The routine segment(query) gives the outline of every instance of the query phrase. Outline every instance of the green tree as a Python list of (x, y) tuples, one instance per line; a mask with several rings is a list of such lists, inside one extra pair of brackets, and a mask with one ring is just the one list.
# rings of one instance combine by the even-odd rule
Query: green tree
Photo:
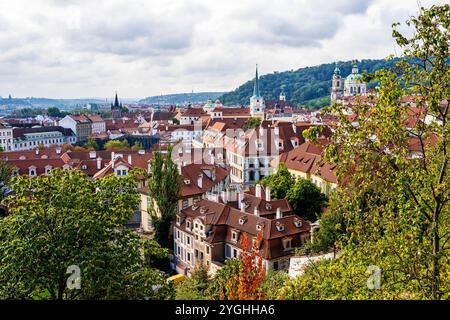
[(261, 181), (262, 186), (270, 186), (271, 194), (274, 199), (282, 199), (286, 197), (288, 190), (295, 184), (295, 179), (286, 167), (284, 163), (280, 163), (276, 173), (265, 177)]
[(51, 117), (63, 117), (68, 113), (63, 112), (62, 113), (58, 107), (49, 107), (47, 110), (47, 115)]
[(192, 273), (190, 278), (187, 279), (177, 286), (176, 291), (175, 299), (180, 300), (207, 300), (207, 292), (209, 288), (211, 280), (210, 280), (207, 269), (204, 265), (200, 265), (195, 268)]
[(289, 279), (289, 275), (283, 271), (270, 270), (265, 277), (260, 289), (266, 295), (265, 299), (270, 300), (274, 300), (279, 299), (282, 289), (285, 285)]
[[(403, 36), (397, 29), (399, 24), (394, 24), (393, 36), (404, 53), (404, 59), (398, 63), (396, 69), (379, 71), (369, 77), (378, 81), (377, 97), (369, 96), (366, 101), (359, 101), (351, 107), (358, 116), (359, 126), (352, 126), (338, 104), (327, 109), (339, 117), (339, 125), (334, 127), (335, 131), (330, 144), (326, 149), (325, 160), (339, 164), (338, 173), (341, 182), (336, 195), (340, 201), (330, 205), (329, 211), (341, 210), (346, 230), (340, 241), (341, 250), (337, 259), (311, 266), (305, 274), (286, 286), (285, 297), (305, 299), (323, 298), (328, 299), (450, 299), (449, 269), (450, 213), (450, 169), (448, 165), (450, 154), (450, 116), (449, 112), (450, 82), (450, 5), (421, 8), (419, 15), (408, 20), (406, 24), (413, 29), (409, 37)], [(411, 119), (411, 109), (402, 102), (405, 96), (409, 97), (417, 108), (415, 121), (407, 127), (405, 123)], [(381, 271), (379, 288), (373, 291), (367, 284), (373, 274), (374, 268)], [(412, 156), (408, 147), (412, 140), (418, 143), (419, 152)]]
[(128, 141), (124, 139), (125, 140), (111, 140), (106, 142), (104, 146), (105, 149), (110, 151), (113, 150), (124, 150), (129, 148), (130, 147)]
[(230, 259), (225, 261), (225, 263), (215, 274), (209, 291), (209, 295), (210, 299), (217, 300), (217, 299), (224, 300), (236, 300), (238, 297), (239, 277), (241, 264), (241, 260), (237, 259)]
[(172, 147), (169, 147), (167, 153), (155, 152), (153, 160), (151, 162), (151, 172), (148, 181), (149, 190), (153, 205), (150, 206), (149, 210), (153, 226), (155, 230), (155, 239), (161, 246), (166, 248), (170, 246), (171, 223), (175, 219), (178, 208), (178, 200), (180, 199), (181, 185), (181, 177), (178, 171), (178, 166), (172, 161)]
[(325, 252), (331, 248), (333, 249), (334, 257), (336, 257), (337, 246), (340, 238), (345, 232), (345, 224), (343, 214), (339, 208), (339, 199), (333, 194), (330, 200), (330, 208), (334, 209), (333, 211), (329, 210), (325, 211), (320, 215), (319, 224), (319, 228), (315, 230), (312, 243), (310, 244), (310, 248), (314, 253)]
[[(122, 178), (109, 176), (102, 179), (92, 180), (78, 170), (70, 171), (55, 169), (50, 176), (39, 176), (34, 178), (16, 177), (12, 186), (13, 193), (6, 198), (10, 215), (0, 221), (0, 298), (17, 299), (162, 299), (170, 296), (171, 288), (167, 286), (164, 273), (149, 266), (142, 254), (151, 256), (169, 253), (154, 245), (149, 245), (149, 241), (142, 239), (132, 231), (124, 227), (138, 205), (139, 197), (136, 191), (137, 182), (133, 175)], [(71, 272), (79, 267), (81, 281), (79, 289), (70, 289), (66, 283), (74, 284)]]
[(135, 151), (142, 150), (143, 148), (143, 146), (141, 142), (139, 141), (135, 141), (132, 147), (130, 148)]
[(259, 127), (261, 124), (261, 119), (259, 118), (249, 118), (246, 122), (243, 127), (243, 130), (245, 130)]
[(88, 138), (88, 139), (84, 145), (83, 146), (84, 148), (89, 149), (99, 150), (99, 146), (96, 140), (92, 138)]
[(318, 216), (322, 211), (325, 206), (327, 201), (327, 197), (322, 193), (321, 193), (320, 189), (309, 180), (301, 178), (298, 178), (295, 183), (286, 193), (286, 198), (292, 206), (295, 213), (300, 216), (310, 221), (316, 221)]
[(8, 163), (8, 162), (2, 159), (0, 159), (0, 201), (2, 201), (3, 200), (10, 189), (10, 182), (12, 175), (12, 168)]

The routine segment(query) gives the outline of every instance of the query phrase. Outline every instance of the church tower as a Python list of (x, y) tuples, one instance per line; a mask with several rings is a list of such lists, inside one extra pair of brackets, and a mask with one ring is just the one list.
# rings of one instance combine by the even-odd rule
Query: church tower
[(337, 101), (341, 99), (343, 95), (343, 85), (339, 67), (338, 66), (336, 62), (336, 66), (333, 73), (332, 81), (331, 100), (332, 103)]
[(111, 104), (111, 108), (112, 118), (116, 119), (122, 117), (122, 103), (119, 104), (117, 92), (116, 92), (114, 104)]
[(250, 113), (252, 117), (256, 117), (260, 118), (264, 120), (265, 110), (265, 103), (264, 99), (261, 95), (259, 89), (259, 87), (258, 66), (256, 64), (256, 75), (254, 84), (254, 88), (252, 97), (250, 99)]

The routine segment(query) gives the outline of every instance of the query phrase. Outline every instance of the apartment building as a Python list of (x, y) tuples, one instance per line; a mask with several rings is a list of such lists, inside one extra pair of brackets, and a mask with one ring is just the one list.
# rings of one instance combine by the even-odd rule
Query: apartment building
[(303, 246), (310, 237), (310, 223), (294, 214), (287, 200), (271, 200), (270, 195), (270, 190), (257, 185), (254, 191), (225, 190), (217, 194), (210, 194), (208, 198), (197, 202), (193, 205), (180, 211), (173, 226), (174, 240), (174, 259), (172, 266), (178, 273), (189, 275), (196, 265), (204, 264), (213, 275), (224, 263), (228, 259), (237, 258), (242, 251), (241, 238), (245, 233), (251, 241), (255, 241), (258, 233), (262, 233), (262, 242), (260, 246), (262, 251), (263, 265), (266, 269), (285, 270), (289, 268), (289, 259), (293, 254), (295, 248)]

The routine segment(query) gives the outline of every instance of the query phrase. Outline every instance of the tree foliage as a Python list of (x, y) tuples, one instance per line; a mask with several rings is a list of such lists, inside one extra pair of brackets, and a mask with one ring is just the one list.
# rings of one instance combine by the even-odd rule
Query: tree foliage
[(294, 185), (286, 192), (286, 198), (292, 206), (295, 213), (300, 216), (310, 221), (316, 221), (322, 210), (325, 206), (327, 201), (327, 197), (322, 193), (320, 189), (309, 180), (301, 178), (297, 178)]
[[(288, 100), (295, 104), (317, 109), (328, 105), (330, 101), (331, 80), (335, 67), (335, 63), (330, 63), (317, 66), (301, 68), (297, 70), (271, 73), (260, 77), (260, 89), (262, 94), (266, 100), (273, 100), (278, 99), (282, 91), (286, 94)], [(245, 83), (233, 91), (224, 94), (218, 99), (227, 105), (248, 105), (249, 99), (253, 93), (253, 80), (250, 80)], [(376, 60), (363, 60), (359, 62), (359, 69), (363, 72), (371, 73), (384, 68), (390, 68), (394, 66), (395, 61)], [(343, 77), (351, 73), (352, 65), (352, 61), (338, 62)], [(373, 89), (376, 85), (376, 81), (371, 81), (368, 86)]]
[(210, 285), (210, 280), (207, 268), (203, 265), (198, 265), (193, 271), (190, 278), (187, 279), (177, 286), (176, 291), (175, 299), (180, 300), (205, 300), (209, 297), (207, 295)]
[(124, 139), (125, 140), (112, 140), (108, 141), (104, 144), (104, 148), (109, 151), (120, 150), (128, 149), (130, 147), (128, 141)]
[(11, 164), (10, 166), (6, 160), (0, 159), (0, 201), (2, 201), (10, 190), (10, 182), (12, 175), (12, 169)]
[(259, 127), (261, 123), (261, 119), (259, 118), (249, 118), (244, 125), (242, 129), (245, 130), (251, 129)]
[(155, 230), (155, 239), (162, 247), (170, 247), (170, 236), (171, 222), (175, 219), (178, 207), (178, 200), (180, 199), (181, 185), (181, 178), (178, 171), (178, 166), (172, 161), (172, 148), (170, 147), (166, 153), (155, 152), (153, 160), (151, 162), (151, 172), (148, 181), (150, 196), (154, 205), (150, 206), (149, 210), (151, 217), (153, 226)]
[[(113, 176), (92, 180), (80, 171), (66, 171), (54, 169), (51, 176), (42, 175), (34, 178), (16, 177), (12, 186), (13, 193), (6, 198), (10, 215), (0, 221), (0, 297), (12, 299), (163, 299), (170, 296), (172, 290), (166, 283), (164, 274), (158, 270), (151, 268), (142, 256), (168, 255), (168, 252), (147, 240), (143, 240), (132, 231), (123, 227), (138, 205), (139, 197), (136, 191), (136, 180), (133, 175), (121, 178)], [(80, 268), (80, 289), (70, 289), (67, 284), (73, 274), (67, 271), (72, 266)]]
[(275, 174), (270, 175), (265, 177), (260, 181), (263, 186), (269, 186), (271, 191), (271, 196), (275, 199), (282, 199), (286, 197), (288, 190), (295, 184), (295, 179), (286, 167), (284, 163), (280, 163)]
[[(328, 110), (338, 116), (340, 125), (336, 127), (332, 141), (326, 150), (326, 161), (339, 163), (338, 177), (341, 182), (336, 196), (341, 200), (330, 206), (330, 212), (340, 211), (346, 230), (340, 241), (341, 250), (337, 260), (322, 262), (309, 268), (304, 276), (299, 277), (286, 287), (285, 297), (305, 299), (329, 298), (334, 299), (449, 299), (450, 287), (449, 275), (450, 225), (450, 170), (449, 166), (450, 130), (449, 115), (450, 79), (449, 55), (450, 47), (450, 5), (421, 8), (419, 15), (408, 20), (406, 25), (414, 29), (410, 36), (403, 36), (397, 29), (399, 24), (394, 24), (393, 36), (403, 50), (405, 59), (397, 63), (397, 68), (375, 72), (373, 76), (380, 84), (376, 97), (369, 97), (367, 101), (359, 101), (352, 107), (357, 116), (358, 126), (353, 126), (337, 104)], [(372, 290), (368, 288), (367, 282), (373, 274), (374, 267), (380, 270), (380, 288)], [(402, 103), (404, 96), (409, 96), (416, 108), (412, 109)], [(408, 147), (413, 140), (418, 144), (418, 150), (412, 155)], [(412, 124), (410, 111), (415, 111)]]
[(88, 149), (99, 150), (99, 146), (96, 140), (92, 138), (88, 138), (88, 139), (84, 145), (84, 148)]

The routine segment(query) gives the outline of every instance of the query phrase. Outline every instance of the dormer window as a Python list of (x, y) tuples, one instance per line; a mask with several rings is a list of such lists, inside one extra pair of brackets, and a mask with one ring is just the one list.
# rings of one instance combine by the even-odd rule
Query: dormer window
[(29, 171), (29, 176), (34, 177), (36, 176), (36, 169), (34, 168), (30, 168)]
[(186, 228), (190, 230), (191, 230), (191, 222), (190, 221), (186, 221)]
[(272, 205), (270, 203), (266, 203), (265, 206), (266, 210), (272, 210)]
[(190, 179), (184, 179), (184, 183), (187, 185), (191, 184), (190, 183)]
[(298, 228), (302, 227), (302, 225), (303, 225), (301, 220), (297, 218), (294, 220), (294, 225)]
[(87, 165), (82, 165), (82, 169), (85, 170), (87, 169)]
[(280, 222), (276, 222), (276, 227), (279, 232), (285, 231), (284, 230), (284, 225), (281, 223)]
[(208, 210), (209, 209), (205, 207), (201, 207), (200, 209), (200, 213), (203, 214), (205, 214)]
[(192, 210), (194, 211), (198, 209), (199, 207), (199, 205), (194, 203), (194, 205), (192, 205)]
[(239, 220), (239, 224), (242, 225), (247, 221), (247, 216), (241, 216)]
[(178, 226), (179, 224), (180, 226), (181, 220), (179, 216), (178, 215), (176, 221)]
[(239, 232), (237, 231), (232, 231), (231, 236), (233, 241), (237, 242), (239, 237)]

